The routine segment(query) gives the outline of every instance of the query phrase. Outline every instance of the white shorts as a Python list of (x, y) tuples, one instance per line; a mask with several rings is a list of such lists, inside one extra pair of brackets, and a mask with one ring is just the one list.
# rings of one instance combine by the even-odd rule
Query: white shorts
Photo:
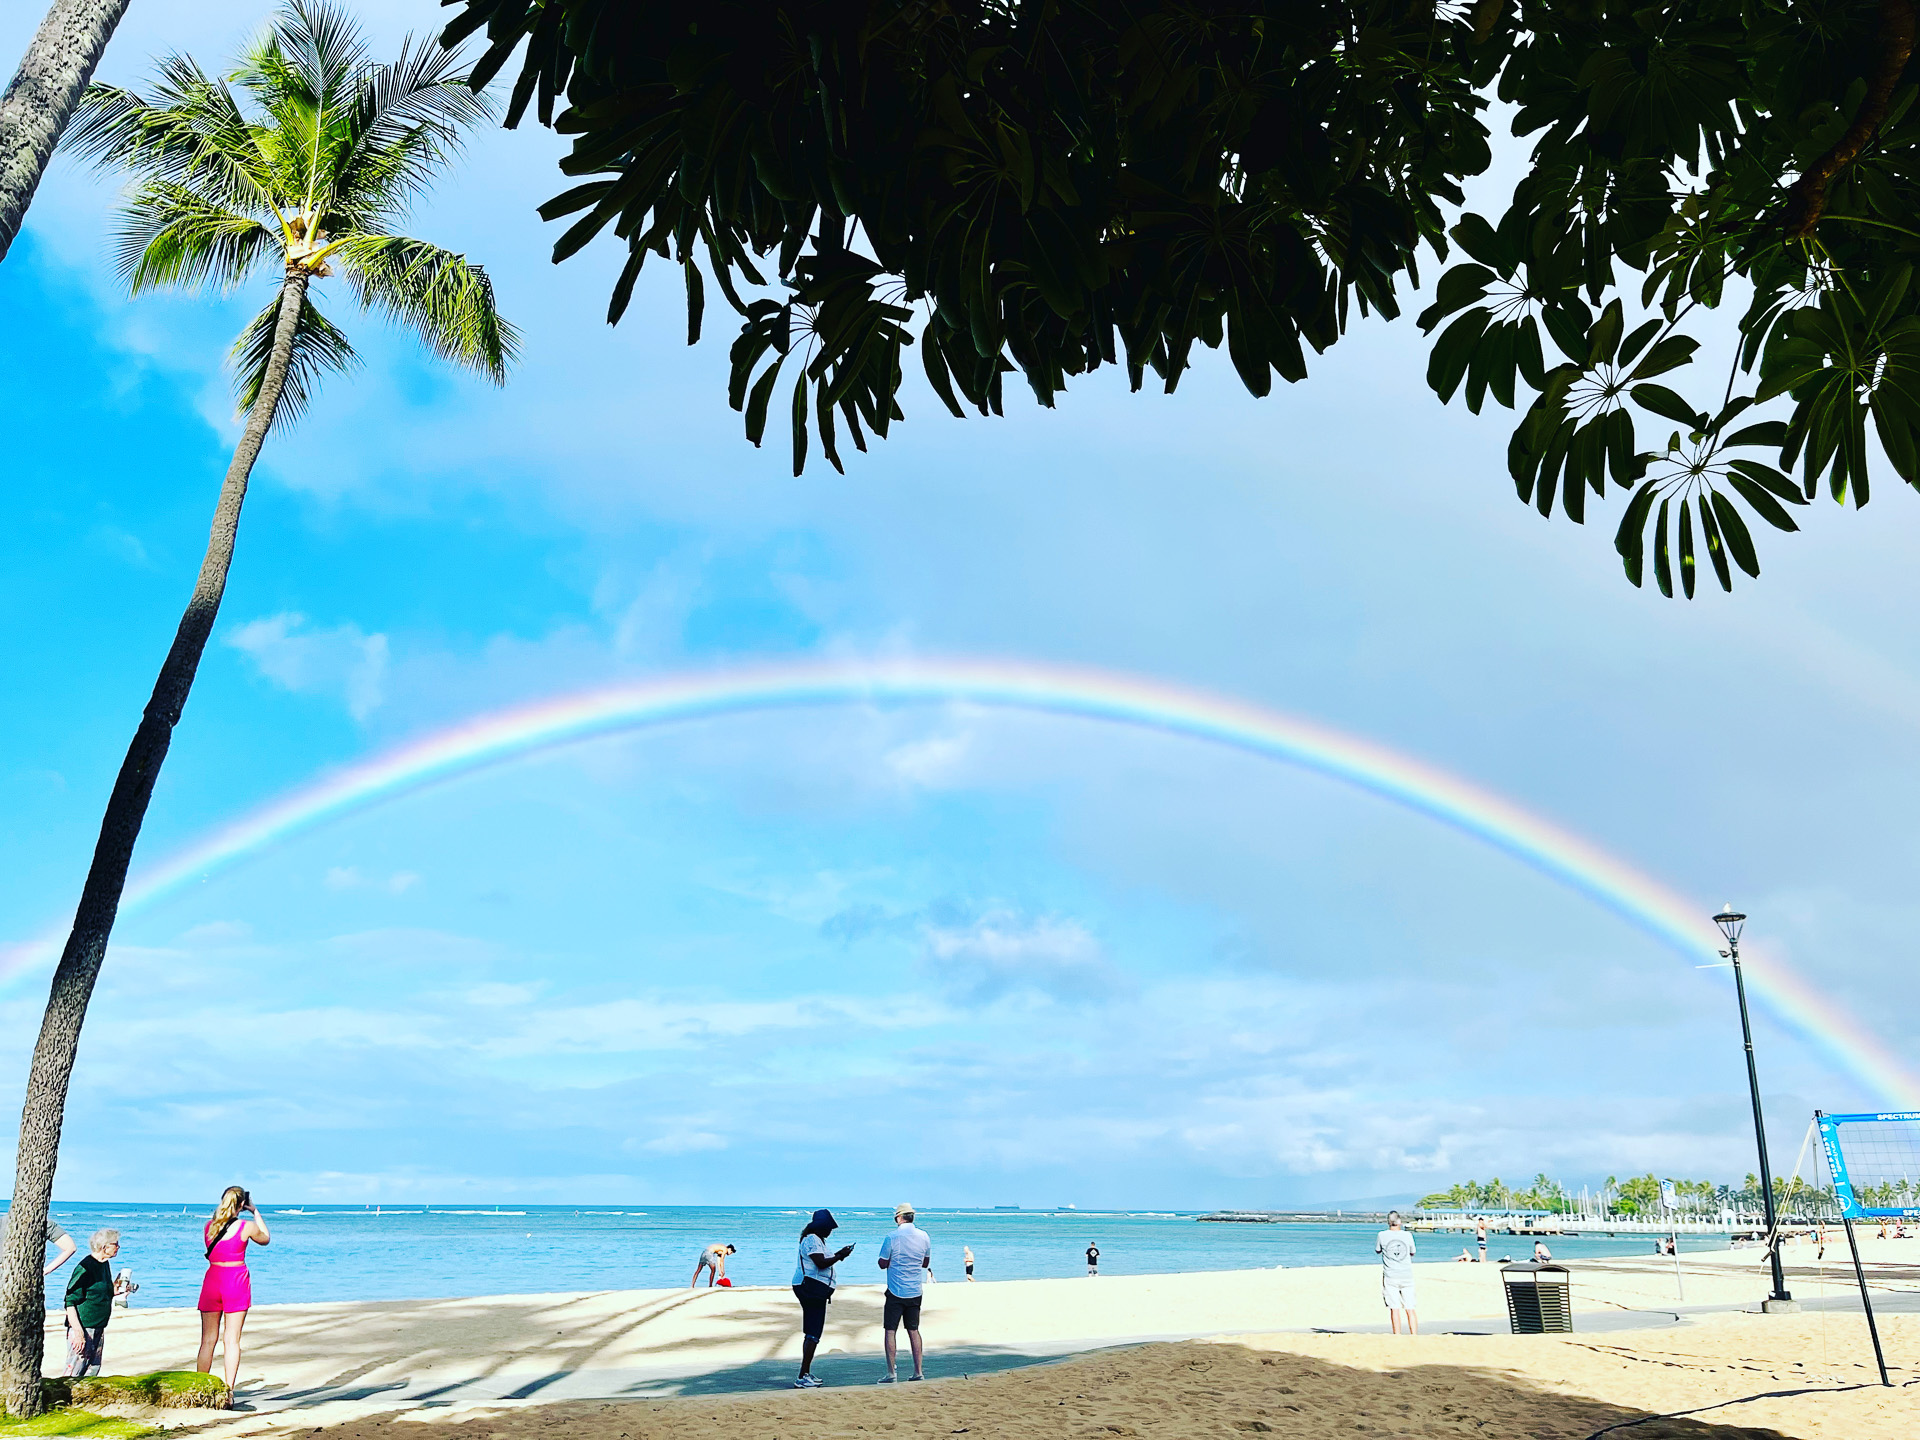
[(1415, 1309), (1415, 1285), (1411, 1282), (1399, 1283), (1383, 1282), (1383, 1300), (1386, 1308), (1411, 1311)]

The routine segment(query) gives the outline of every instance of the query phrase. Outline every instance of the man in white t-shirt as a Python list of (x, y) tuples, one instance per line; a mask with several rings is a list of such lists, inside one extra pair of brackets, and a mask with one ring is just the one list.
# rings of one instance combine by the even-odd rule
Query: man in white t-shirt
[(1399, 1212), (1389, 1213), (1389, 1228), (1378, 1233), (1375, 1252), (1383, 1258), (1383, 1300), (1388, 1309), (1393, 1333), (1399, 1334), (1401, 1316), (1404, 1311), (1409, 1334), (1418, 1335), (1412, 1263), (1416, 1248), (1413, 1237), (1403, 1228)]
[(913, 1359), (912, 1381), (923, 1380), (923, 1344), (920, 1332), (920, 1317), (924, 1282), (931, 1265), (931, 1242), (926, 1233), (914, 1224), (915, 1210), (904, 1202), (895, 1209), (896, 1228), (882, 1242), (877, 1265), (887, 1274), (884, 1314), (884, 1348), (887, 1367), (886, 1383), (896, 1381), (897, 1330), (904, 1319)]

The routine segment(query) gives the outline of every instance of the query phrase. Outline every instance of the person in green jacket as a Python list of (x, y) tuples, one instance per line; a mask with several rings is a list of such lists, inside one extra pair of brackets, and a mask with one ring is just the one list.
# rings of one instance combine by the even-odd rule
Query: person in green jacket
[(79, 1261), (65, 1291), (66, 1333), (69, 1353), (66, 1376), (77, 1377), (101, 1373), (105, 1331), (112, 1312), (115, 1284), (109, 1263), (119, 1252), (119, 1231), (103, 1228), (91, 1236), (88, 1255)]

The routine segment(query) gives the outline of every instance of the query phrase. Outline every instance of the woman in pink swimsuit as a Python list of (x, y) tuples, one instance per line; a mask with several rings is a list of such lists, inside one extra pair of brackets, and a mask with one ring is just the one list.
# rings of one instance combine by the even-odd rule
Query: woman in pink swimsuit
[(229, 1391), (236, 1386), (241, 1356), (241, 1333), (252, 1302), (250, 1278), (245, 1259), (246, 1243), (270, 1244), (270, 1234), (246, 1190), (238, 1186), (228, 1187), (204, 1230), (208, 1267), (198, 1302), (201, 1319), (201, 1335), (196, 1368), (201, 1373), (211, 1373), (215, 1348), (224, 1333), (224, 1372)]

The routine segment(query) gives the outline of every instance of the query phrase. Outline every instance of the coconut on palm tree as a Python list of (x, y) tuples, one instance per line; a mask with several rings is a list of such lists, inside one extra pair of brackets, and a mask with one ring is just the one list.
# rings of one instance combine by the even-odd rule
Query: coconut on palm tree
[(69, 938), (59, 961), (28, 1078), (11, 1214), (0, 1280), (0, 1397), (13, 1415), (37, 1409), (43, 1328), (42, 1244), (67, 1090), (84, 1016), (106, 949), (137, 836), (221, 602), (250, 473), (269, 430), (303, 411), (321, 375), (353, 365), (355, 351), (316, 305), (316, 285), (337, 277), (361, 305), (408, 326), (435, 353), (500, 382), (516, 347), (515, 331), (498, 315), (488, 275), (466, 257), (397, 232), (411, 204), (456, 154), (464, 131), (492, 114), (486, 98), (473, 92), (458, 55), (409, 40), (392, 63), (372, 63), (358, 29), (342, 11), (315, 0), (294, 0), (226, 76), (211, 75), (184, 55), (166, 58), (148, 95), (101, 85), (88, 90), (67, 143), (132, 178), (119, 233), (119, 267), (134, 293), (164, 287), (232, 289), (269, 276), (276, 289), (231, 350), (243, 427), (215, 507), (210, 540), (196, 584), (113, 789)]

